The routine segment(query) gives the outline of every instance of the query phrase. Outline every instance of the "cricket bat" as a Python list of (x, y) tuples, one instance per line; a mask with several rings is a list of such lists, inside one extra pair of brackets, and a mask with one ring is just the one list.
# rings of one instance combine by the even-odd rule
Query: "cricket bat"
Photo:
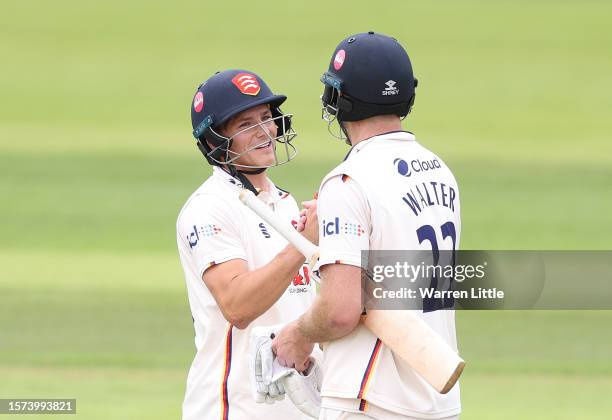
[[(361, 318), (361, 322), (387, 346), (390, 350), (413, 368), (418, 374), (441, 394), (445, 394), (455, 385), (465, 366), (465, 362), (415, 311), (405, 310), (371, 310)], [(259, 199), (249, 190), (245, 189), (240, 192), (240, 200), (269, 224), (290, 243), (296, 247), (305, 257), (311, 268), (318, 258), (318, 247), (304, 237), (290, 224), (282, 221)], [(314, 281), (319, 282), (319, 279), (312, 275)]]

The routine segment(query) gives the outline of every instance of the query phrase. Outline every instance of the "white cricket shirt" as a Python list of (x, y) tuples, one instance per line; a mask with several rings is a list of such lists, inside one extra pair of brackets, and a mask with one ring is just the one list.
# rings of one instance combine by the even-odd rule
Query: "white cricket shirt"
[[(439, 157), (419, 144), (410, 132), (393, 132), (365, 140), (353, 147), (344, 162), (327, 175), (320, 187), (318, 206), (320, 253), (319, 265), (338, 263), (361, 266), (361, 250), (431, 250), (435, 240), (440, 250), (458, 249), (461, 228), (459, 194), (456, 181), (451, 171)], [(347, 336), (327, 343), (324, 349), (323, 407), (348, 411), (365, 411), (376, 417), (376, 406), (400, 415), (433, 419), (457, 415), (461, 410), (458, 384), (446, 395), (439, 394), (403, 361), (398, 358), (365, 327), (360, 325)], [(437, 310), (432, 312), (419, 312), (423, 319), (456, 350), (454, 310)], [(428, 239), (423, 241), (423, 232), (429, 232)]]
[[(234, 259), (244, 259), (250, 271), (268, 263), (287, 245), (287, 241), (270, 226), (239, 201), (240, 183), (220, 168), (215, 167), (212, 176), (201, 185), (189, 198), (179, 214), (177, 222), (177, 241), (180, 258), (184, 271), (195, 332), (195, 343), (197, 351), (188, 375), (183, 410), (183, 420), (209, 420), (298, 419), (307, 418), (299, 412), (287, 398), (273, 406), (256, 403), (252, 395), (249, 374), (248, 352), (250, 328), (257, 326), (267, 326), (289, 322), (299, 317), (311, 305), (316, 292), (314, 284), (310, 282), (307, 270), (302, 269), (279, 300), (267, 311), (251, 323), (247, 329), (239, 330), (227, 322), (202, 279), (202, 275), (208, 267)], [(279, 217), (289, 222), (299, 217), (299, 210), (293, 197), (270, 183), (270, 193), (262, 192), (258, 196), (267, 203)]]

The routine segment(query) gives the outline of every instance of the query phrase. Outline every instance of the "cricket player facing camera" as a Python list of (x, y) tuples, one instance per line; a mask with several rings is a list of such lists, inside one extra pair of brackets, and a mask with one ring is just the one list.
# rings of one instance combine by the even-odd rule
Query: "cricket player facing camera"
[[(328, 70), (321, 79), (324, 84), (323, 103), (324, 118), (331, 124), (336, 121), (345, 140), (352, 146), (345, 160), (324, 178), (320, 187), (317, 204), (312, 202), (305, 214), (306, 224), (319, 223), (319, 239), (321, 289), (312, 307), (297, 320), (287, 325), (274, 339), (273, 347), (280, 363), (286, 366), (303, 366), (314, 343), (323, 343), (323, 371), (321, 419), (456, 419), (461, 411), (458, 383), (445, 395), (439, 393), (360, 322), (362, 307), (360, 268), (362, 250), (426, 250), (435, 256), (441, 250), (458, 249), (461, 226), (458, 185), (450, 169), (438, 156), (420, 144), (412, 133), (402, 130), (401, 120), (411, 112), (417, 83), (407, 53), (396, 39), (369, 31), (343, 39), (334, 52)], [(454, 314), (445, 301), (425, 301), (421, 317), (453, 350), (457, 349)]]
[(216, 74), (199, 86), (191, 104), (193, 134), (200, 150), (213, 168), (213, 173), (189, 198), (180, 212), (177, 222), (177, 240), (180, 258), (185, 274), (188, 296), (194, 324), (197, 351), (188, 375), (183, 410), (183, 420), (213, 420), (291, 419), (304, 417), (287, 398), (277, 402), (273, 410), (267, 404), (258, 404), (255, 397), (281, 399), (283, 391), (272, 384), (258, 384), (266, 389), (254, 396), (250, 379), (249, 339), (252, 328), (282, 324), (294, 320), (308, 308), (314, 299), (315, 289), (303, 267), (304, 257), (237, 198), (243, 187), (251, 190), (286, 223), (299, 219), (299, 209), (293, 197), (273, 184), (266, 174), (266, 169), (289, 161), (296, 153), (291, 143), (296, 134), (291, 126), (291, 115), (283, 114), (279, 107), (286, 100), (285, 96), (275, 95), (257, 74), (243, 70), (227, 70)]

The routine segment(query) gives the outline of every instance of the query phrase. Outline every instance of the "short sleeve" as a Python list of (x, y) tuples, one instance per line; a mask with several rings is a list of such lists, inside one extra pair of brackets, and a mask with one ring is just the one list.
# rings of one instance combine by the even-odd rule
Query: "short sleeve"
[(235, 218), (231, 208), (226, 202), (220, 201), (218, 197), (204, 195), (200, 195), (195, 197), (182, 211), (177, 221), (177, 232), (179, 240), (189, 256), (200, 278), (208, 267), (233, 259), (246, 259), (246, 254)]
[(361, 250), (369, 250), (370, 224), (370, 212), (368, 202), (360, 186), (352, 179), (346, 175), (342, 175), (331, 178), (324, 183), (320, 189), (318, 202), (319, 236), (319, 247), (320, 257), (318, 266), (337, 263), (357, 266), (361, 266)]

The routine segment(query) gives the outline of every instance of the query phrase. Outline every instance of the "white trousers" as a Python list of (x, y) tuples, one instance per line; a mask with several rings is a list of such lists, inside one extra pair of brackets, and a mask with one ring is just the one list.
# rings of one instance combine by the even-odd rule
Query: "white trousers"
[[(369, 420), (367, 419), (381, 420), (385, 417), (374, 417), (369, 414), (371, 413), (357, 412), (350, 412), (332, 409), (324, 408), (322, 406), (320, 413), (319, 420)], [(422, 419), (418, 419), (413, 417), (403, 416), (394, 413), (393, 419), (394, 418), (405, 420), (424, 420)], [(460, 416), (456, 415), (456, 416), (447, 417), (435, 420), (458, 420)]]

